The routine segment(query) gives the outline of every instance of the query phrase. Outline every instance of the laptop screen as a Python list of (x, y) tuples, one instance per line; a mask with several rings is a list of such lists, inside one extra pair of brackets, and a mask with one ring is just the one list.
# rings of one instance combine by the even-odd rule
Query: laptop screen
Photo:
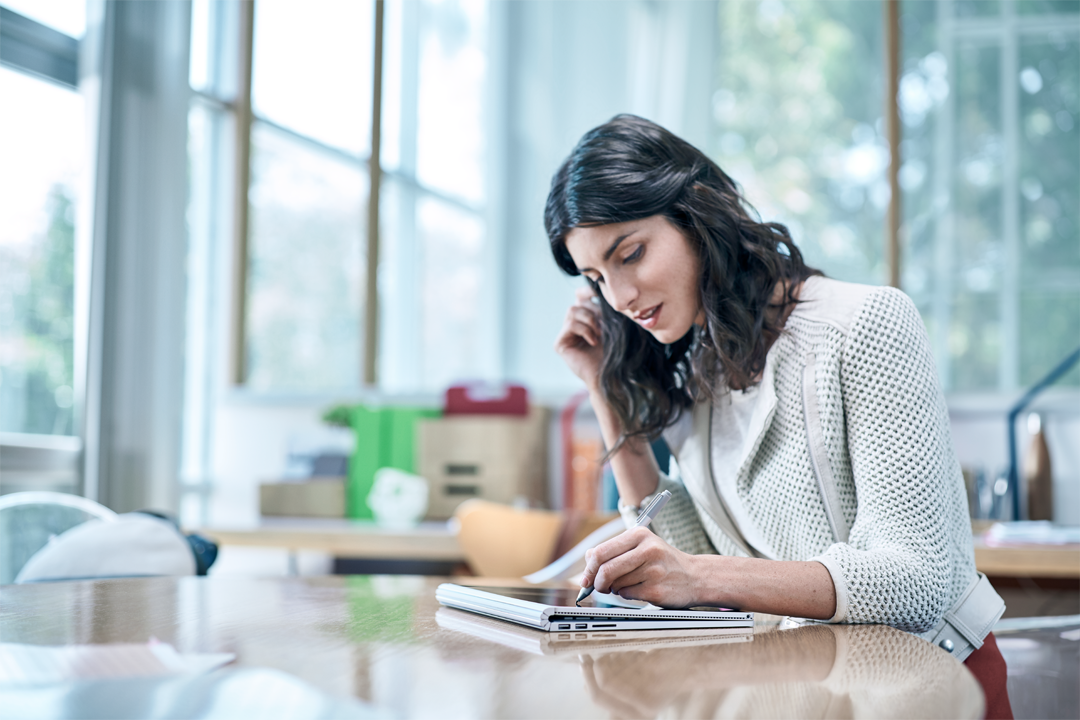
[[(567, 607), (575, 606), (578, 589), (562, 588), (527, 587), (493, 587), (471, 586), (473, 589), (507, 597), (548, 606)], [(646, 607), (649, 603), (612, 597), (611, 602), (605, 602), (603, 595), (599, 597), (591, 596), (582, 602), (582, 607), (606, 608), (610, 607), (629, 608)]]

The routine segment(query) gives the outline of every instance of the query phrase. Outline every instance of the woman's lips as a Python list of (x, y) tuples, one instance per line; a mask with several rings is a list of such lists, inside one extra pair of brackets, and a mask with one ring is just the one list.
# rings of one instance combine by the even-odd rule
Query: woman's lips
[(646, 329), (650, 329), (656, 326), (660, 313), (662, 307), (662, 303), (634, 316), (634, 320)]

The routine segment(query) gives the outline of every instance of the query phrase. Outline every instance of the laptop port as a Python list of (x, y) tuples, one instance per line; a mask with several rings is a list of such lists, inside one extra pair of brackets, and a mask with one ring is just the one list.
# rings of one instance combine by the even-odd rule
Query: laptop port
[(608, 624), (595, 624), (595, 623), (591, 626), (595, 629), (602, 628), (612, 628), (616, 627), (614, 623)]
[(575, 625), (575, 629), (582, 630), (587, 629), (588, 627), (587, 623), (579, 623)]
[(570, 624), (559, 624), (558, 629), (561, 630), (567, 630), (571, 628)]

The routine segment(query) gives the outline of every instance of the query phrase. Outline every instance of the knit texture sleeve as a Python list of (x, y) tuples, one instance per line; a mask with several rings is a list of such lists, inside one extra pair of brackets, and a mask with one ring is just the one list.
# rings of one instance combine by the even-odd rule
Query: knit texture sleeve
[(683, 483), (661, 472), (657, 490), (643, 500), (640, 507), (626, 506), (620, 502), (619, 510), (628, 529), (634, 524), (641, 508), (646, 506), (658, 494), (664, 490), (669, 490), (673, 496), (650, 524), (650, 529), (668, 544), (677, 549), (690, 554), (717, 554), (702, 525), (691, 498)]
[(917, 633), (931, 628), (947, 611), (952, 581), (948, 534), (952, 532), (953, 460), (947, 412), (926, 333), (916, 307), (904, 293), (885, 287), (870, 295), (856, 317), (842, 354), (840, 372), (849, 453), (859, 507), (847, 543), (835, 544), (817, 559), (831, 571), (837, 591), (837, 614), (832, 620), (840, 622), (887, 624)]

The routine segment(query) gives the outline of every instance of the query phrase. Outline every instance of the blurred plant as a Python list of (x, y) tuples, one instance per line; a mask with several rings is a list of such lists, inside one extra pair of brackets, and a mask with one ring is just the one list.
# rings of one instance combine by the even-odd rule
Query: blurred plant
[(348, 405), (335, 405), (324, 412), (321, 418), (324, 423), (332, 426), (343, 427), (347, 428), (351, 427), (354, 406)]

